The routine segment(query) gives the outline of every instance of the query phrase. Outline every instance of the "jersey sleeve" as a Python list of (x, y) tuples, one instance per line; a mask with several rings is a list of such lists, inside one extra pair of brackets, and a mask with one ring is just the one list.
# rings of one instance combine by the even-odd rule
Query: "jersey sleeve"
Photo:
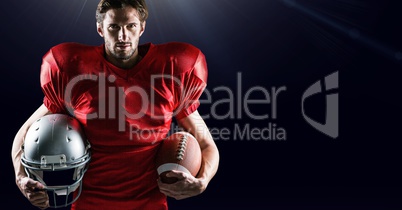
[(180, 119), (185, 117), (191, 114), (196, 111), (200, 104), (199, 99), (206, 87), (207, 83), (207, 77), (208, 75), (207, 66), (204, 54), (201, 52), (199, 52), (198, 56), (193, 68), (191, 70), (184, 73), (183, 74), (180, 80), (181, 80), (180, 88), (177, 95), (175, 96), (176, 100), (176, 106), (175, 115), (176, 119)]
[(55, 113), (66, 113), (67, 111), (64, 104), (64, 87), (65, 87), (64, 83), (63, 74), (60, 70), (51, 50), (43, 57), (41, 68), (40, 77), (41, 88), (44, 94), (44, 98), (43, 101), (44, 105), (48, 108), (50, 112)]

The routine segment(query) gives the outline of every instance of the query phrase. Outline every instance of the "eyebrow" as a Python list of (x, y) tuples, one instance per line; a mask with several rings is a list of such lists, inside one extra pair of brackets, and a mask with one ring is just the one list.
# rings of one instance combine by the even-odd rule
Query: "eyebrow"
[[(126, 24), (127, 25), (128, 25), (132, 24), (137, 25), (141, 23), (135, 22), (131, 22)], [(117, 23), (109, 23), (108, 26), (115, 25), (120, 25)]]

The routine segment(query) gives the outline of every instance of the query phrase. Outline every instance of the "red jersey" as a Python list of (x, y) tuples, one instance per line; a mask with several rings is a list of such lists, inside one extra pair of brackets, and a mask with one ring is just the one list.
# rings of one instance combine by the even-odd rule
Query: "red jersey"
[(55, 46), (44, 56), (41, 71), (41, 86), (44, 93), (44, 104), (53, 113), (63, 113), (72, 115), (78, 119), (82, 124), (92, 149), (92, 158), (88, 170), (84, 175), (82, 192), (79, 198), (73, 205), (72, 209), (167, 209), (166, 196), (159, 192), (157, 181), (158, 176), (154, 162), (155, 153), (162, 139), (166, 137), (170, 128), (172, 117), (179, 119), (187, 116), (195, 111), (199, 105), (198, 99), (206, 86), (207, 70), (205, 58), (201, 51), (192, 45), (181, 43), (171, 43), (156, 45), (148, 43), (138, 47), (139, 54), (142, 58), (139, 63), (130, 69), (121, 69), (108, 62), (105, 58), (104, 45), (98, 46), (90, 46), (73, 43), (66, 43)]

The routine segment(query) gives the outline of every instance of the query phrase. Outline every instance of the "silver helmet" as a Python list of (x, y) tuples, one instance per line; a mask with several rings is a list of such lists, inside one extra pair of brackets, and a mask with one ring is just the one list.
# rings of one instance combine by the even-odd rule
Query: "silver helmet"
[(24, 167), (26, 172), (29, 177), (42, 183), (49, 196), (49, 201), (50, 207), (56, 208), (68, 206), (77, 200), (81, 193), (82, 187), (82, 179), (88, 167), (89, 162), (91, 158), (90, 149), (90, 145), (85, 136), (83, 130), (79, 121), (72, 117), (62, 114), (50, 114), (42, 117), (33, 123), (28, 130), (22, 147), (23, 151), (21, 162)]

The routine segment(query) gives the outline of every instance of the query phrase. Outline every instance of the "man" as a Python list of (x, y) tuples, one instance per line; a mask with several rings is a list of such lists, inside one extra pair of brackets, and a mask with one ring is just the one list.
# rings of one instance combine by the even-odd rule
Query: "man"
[[(72, 205), (72, 209), (167, 209), (166, 196), (182, 199), (198, 195), (203, 192), (217, 171), (219, 160), (219, 152), (204, 121), (197, 112), (198, 99), (206, 85), (207, 73), (205, 58), (197, 48), (188, 44), (180, 43), (169, 43), (158, 45), (150, 44), (139, 45), (139, 39), (145, 29), (148, 11), (144, 0), (101, 0), (96, 13), (98, 34), (105, 39), (102, 46), (90, 46), (74, 43), (66, 43), (55, 46), (44, 56), (41, 71), (41, 86), (45, 96), (44, 102), (21, 127), (14, 139), (12, 154), (17, 186), (32, 204), (40, 208), (47, 208), (49, 204), (47, 194), (39, 190), (44, 188), (43, 184), (28, 178), (20, 162), (22, 152), (21, 147), (27, 130), (36, 119), (51, 113), (60, 113), (72, 115), (80, 121), (92, 146), (92, 157), (89, 168), (84, 177), (82, 194), (76, 202)], [(154, 162), (154, 158), (159, 144), (168, 134), (173, 116), (182, 128), (195, 136), (199, 143), (202, 153), (202, 166), (197, 177), (178, 171), (172, 171), (168, 175), (176, 178), (180, 181), (173, 184), (166, 184), (159, 181)]]

